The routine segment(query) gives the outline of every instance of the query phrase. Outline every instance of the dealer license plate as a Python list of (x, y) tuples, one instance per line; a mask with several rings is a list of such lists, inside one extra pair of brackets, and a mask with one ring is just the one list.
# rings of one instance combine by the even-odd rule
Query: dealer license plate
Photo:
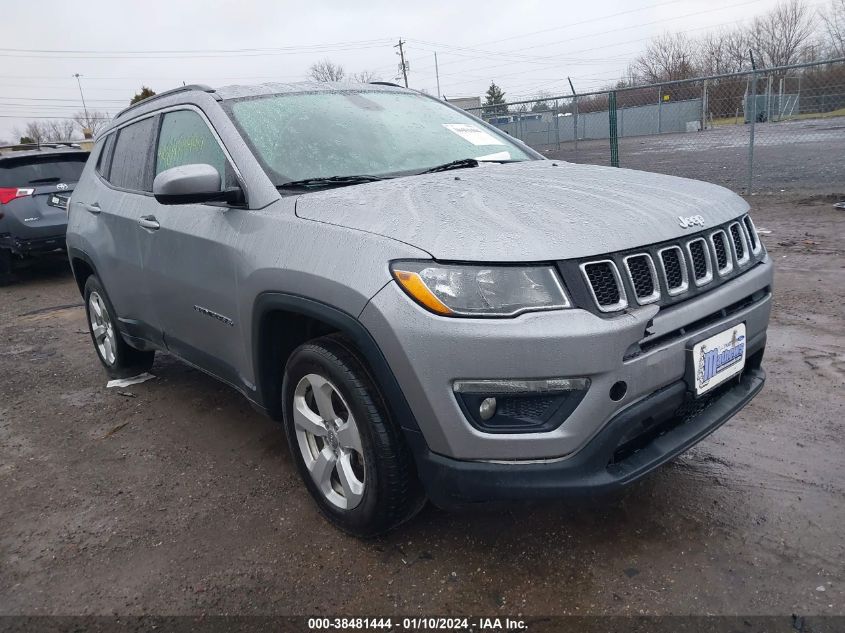
[(63, 209), (67, 211), (68, 207), (69, 199), (68, 197), (54, 194), (50, 196), (48, 203), (51, 206), (57, 207)]
[(693, 348), (693, 360), (695, 391), (695, 395), (701, 395), (740, 373), (745, 366), (747, 341), (745, 324), (741, 323), (696, 344)]

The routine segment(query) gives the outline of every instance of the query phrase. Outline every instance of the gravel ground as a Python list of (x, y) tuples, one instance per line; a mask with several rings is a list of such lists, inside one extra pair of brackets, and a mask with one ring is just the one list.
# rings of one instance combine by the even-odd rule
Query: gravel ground
[[(805, 194), (840, 193), (845, 185), (845, 117), (813, 119), (755, 125), (754, 175), (752, 191), (756, 194), (771, 193)], [(750, 125), (724, 125), (702, 132), (619, 138), (619, 166), (710, 181), (743, 193), (747, 187)], [(609, 140), (579, 141), (577, 152), (573, 143), (564, 143), (560, 149), (538, 148), (545, 156), (581, 163), (609, 165), (610, 157)]]
[(322, 520), (298, 480), (280, 427), (254, 412), (238, 393), (162, 354), (153, 368), (156, 380), (124, 389), (108, 390), (89, 339), (77, 290), (64, 262), (41, 262), (22, 274), (21, 282), (0, 292), (0, 614), (491, 614), (495, 615), (614, 614), (844, 614), (845, 436), (843, 429), (845, 366), (844, 214), (827, 200), (754, 196), (755, 219), (777, 264), (775, 308), (765, 363), (770, 378), (763, 393), (743, 412), (697, 447), (612, 500), (518, 506), (453, 515), (431, 507), (399, 532), (365, 543), (339, 533)]

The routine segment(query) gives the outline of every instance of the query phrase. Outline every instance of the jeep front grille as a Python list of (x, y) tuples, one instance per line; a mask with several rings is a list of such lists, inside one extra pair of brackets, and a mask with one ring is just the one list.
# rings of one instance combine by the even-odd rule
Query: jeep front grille
[(649, 254), (638, 254), (624, 258), (625, 267), (634, 290), (634, 294), (639, 304), (646, 304), (660, 299), (660, 289), (653, 260)]
[(624, 292), (624, 288), (615, 263), (611, 259), (587, 263), (582, 266), (582, 270), (586, 279), (594, 300), (600, 311), (609, 312), (623, 309), (628, 305)]
[(710, 254), (705, 238), (697, 238), (687, 242), (687, 249), (692, 263), (693, 281), (698, 286), (704, 285), (713, 280), (713, 273)]
[[(672, 304), (719, 285), (756, 263), (764, 251), (750, 218), (746, 216), (725, 226), (702, 231), (690, 237), (626, 252), (609, 254), (599, 259), (577, 262), (595, 308), (602, 312), (613, 312), (625, 309), (629, 304), (644, 305), (657, 302), (661, 305)], [(569, 262), (561, 262), (561, 270), (568, 270)]]
[(732, 223), (729, 228), (734, 247), (734, 252), (736, 256), (737, 263), (741, 264), (748, 260), (748, 253), (746, 247), (745, 237), (739, 223)]
[(685, 291), (688, 287), (686, 267), (682, 252), (680, 247), (674, 245), (660, 250), (659, 253), (663, 271), (663, 281), (665, 282), (669, 295), (676, 295)]
[(716, 255), (718, 274), (724, 275), (732, 271), (733, 266), (726, 235), (723, 231), (719, 230), (711, 234), (710, 238)]

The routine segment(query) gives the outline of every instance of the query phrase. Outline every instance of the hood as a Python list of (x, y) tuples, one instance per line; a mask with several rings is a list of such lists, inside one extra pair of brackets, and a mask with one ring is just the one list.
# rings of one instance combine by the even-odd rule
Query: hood
[(483, 164), (477, 167), (369, 183), (305, 194), (298, 198), (295, 209), (299, 217), (364, 231), (392, 238), (425, 250), (437, 259), (494, 262), (523, 262), (578, 258), (639, 247), (691, 234), (703, 228), (697, 225), (683, 229), (678, 217), (703, 216), (705, 229), (738, 217), (748, 209), (747, 202), (727, 189), (704, 182), (648, 172), (544, 160), (505, 164)]

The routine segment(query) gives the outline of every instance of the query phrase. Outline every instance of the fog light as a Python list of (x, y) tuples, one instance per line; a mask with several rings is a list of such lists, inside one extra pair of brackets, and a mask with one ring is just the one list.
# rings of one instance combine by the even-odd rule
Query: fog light
[(560, 426), (577, 407), (586, 394), (590, 384), (589, 378), (550, 378), (546, 379), (486, 379), (472, 380), (462, 379), (453, 381), (453, 388), (458, 404), (470, 423), (478, 429), (488, 433), (516, 433), (547, 432)]
[(496, 412), (497, 403), (496, 398), (489, 397), (484, 399), (481, 403), (479, 407), (479, 415), (482, 420), (488, 420), (494, 416)]

